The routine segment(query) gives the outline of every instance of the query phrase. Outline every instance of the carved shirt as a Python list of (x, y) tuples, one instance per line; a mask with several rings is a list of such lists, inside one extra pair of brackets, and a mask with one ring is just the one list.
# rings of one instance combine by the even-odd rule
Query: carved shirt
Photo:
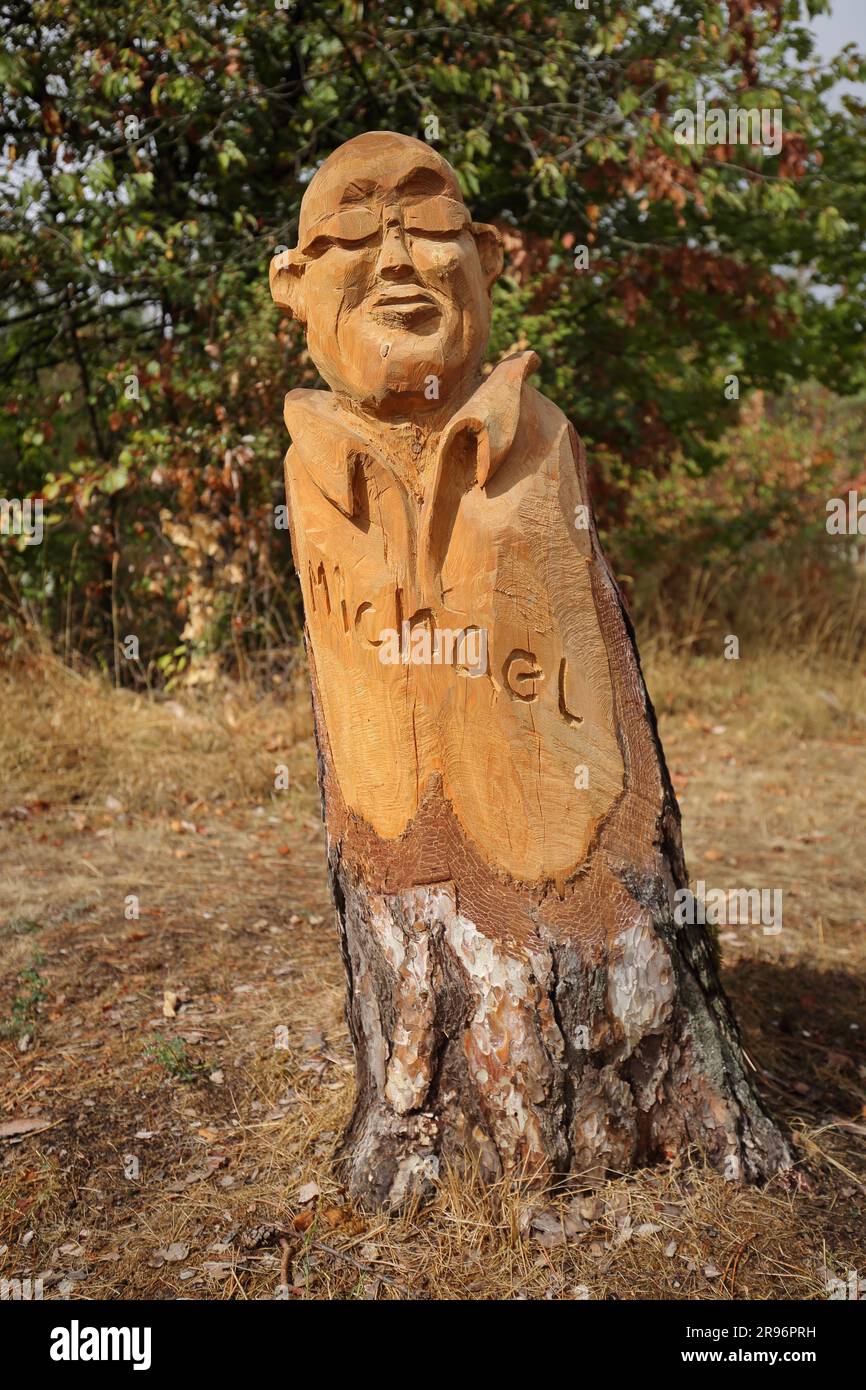
[(575, 433), (560, 410), (525, 381), (539, 360), (529, 351), (500, 363), (441, 431), (420, 498), (390, 461), (364, 417), (352, 415), (327, 391), (295, 390), (286, 396), (285, 419), (293, 442), (285, 460), (294, 557), (301, 583), (318, 692), (336, 776), (347, 805), (386, 840), (402, 835), (437, 778), (465, 833), (491, 861), (519, 880), (561, 879), (582, 865), (598, 826), (623, 789), (623, 762), (617, 739), (611, 674), (591, 588), (592, 545)]

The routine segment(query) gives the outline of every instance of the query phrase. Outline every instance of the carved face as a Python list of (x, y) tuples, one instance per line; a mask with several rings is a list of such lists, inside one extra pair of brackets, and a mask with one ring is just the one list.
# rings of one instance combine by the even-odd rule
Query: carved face
[(307, 325), (308, 348), (323, 378), (333, 389), (382, 414), (429, 411), (475, 380), (486, 348), (490, 319), (490, 288), (502, 264), (500, 239), (494, 228), (472, 223), (451, 167), (423, 142), (386, 132), (376, 132), (353, 139), (334, 153), (317, 172), (302, 202), (298, 249), (275, 258), (270, 271), (273, 296)]

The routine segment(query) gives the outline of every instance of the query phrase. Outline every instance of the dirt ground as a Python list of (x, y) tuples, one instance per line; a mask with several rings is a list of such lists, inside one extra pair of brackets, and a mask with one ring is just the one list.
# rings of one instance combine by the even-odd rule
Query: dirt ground
[(866, 822), (866, 725), (863, 677), (789, 661), (690, 663), (651, 655), (647, 673), (682, 810), (690, 873), (710, 887), (781, 888), (784, 929), (770, 936), (758, 926), (720, 927), (724, 973), (766, 1101), (795, 1132), (797, 1175), (760, 1191), (728, 1182), (692, 1160), (548, 1197), (515, 1184), (484, 1192), (447, 1174), (431, 1207), (397, 1217), (371, 1217), (353, 1209), (331, 1176), (330, 1158), (351, 1103), (353, 1068), (343, 1017), (343, 977), (326, 882), (310, 725), (302, 677), (264, 697), (226, 689), (157, 700), (114, 691), (40, 656), (0, 678), (0, 849), (0, 1279), (41, 1278), (45, 1298), (638, 1298), (701, 1299), (828, 1298), (832, 1280), (866, 1279), (866, 953), (863, 826)]

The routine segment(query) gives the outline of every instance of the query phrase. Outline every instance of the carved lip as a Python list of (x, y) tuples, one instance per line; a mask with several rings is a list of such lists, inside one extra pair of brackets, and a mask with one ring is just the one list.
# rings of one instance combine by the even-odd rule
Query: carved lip
[(406, 309), (414, 309), (438, 307), (432, 295), (416, 286), (395, 287), (378, 296), (373, 302), (373, 308)]

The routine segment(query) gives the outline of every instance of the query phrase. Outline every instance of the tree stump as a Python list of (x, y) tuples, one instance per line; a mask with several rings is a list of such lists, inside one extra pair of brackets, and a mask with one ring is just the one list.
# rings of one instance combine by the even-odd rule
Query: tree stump
[(678, 812), (624, 603), (598, 541), (581, 444), (562, 412), (530, 384), (537, 355), (519, 351), (484, 374), (492, 284), (502, 266), (497, 230), (471, 221), (452, 170), (432, 148), (407, 137), (377, 131), (347, 143), (323, 163), (303, 197), (297, 249), (276, 256), (270, 269), (273, 297), (306, 324), (310, 352), (330, 390), (294, 390), (286, 397), (286, 481), (293, 549), (302, 588), (330, 874), (348, 981), (348, 1017), (358, 1069), (355, 1108), (337, 1158), (349, 1192), (371, 1207), (427, 1196), (444, 1162), (473, 1163), (490, 1181), (510, 1172), (548, 1181), (567, 1174), (600, 1176), (671, 1158), (694, 1146), (730, 1179), (762, 1180), (791, 1161), (786, 1143), (753, 1090), (707, 928), (674, 923), (674, 893), (687, 885)]

